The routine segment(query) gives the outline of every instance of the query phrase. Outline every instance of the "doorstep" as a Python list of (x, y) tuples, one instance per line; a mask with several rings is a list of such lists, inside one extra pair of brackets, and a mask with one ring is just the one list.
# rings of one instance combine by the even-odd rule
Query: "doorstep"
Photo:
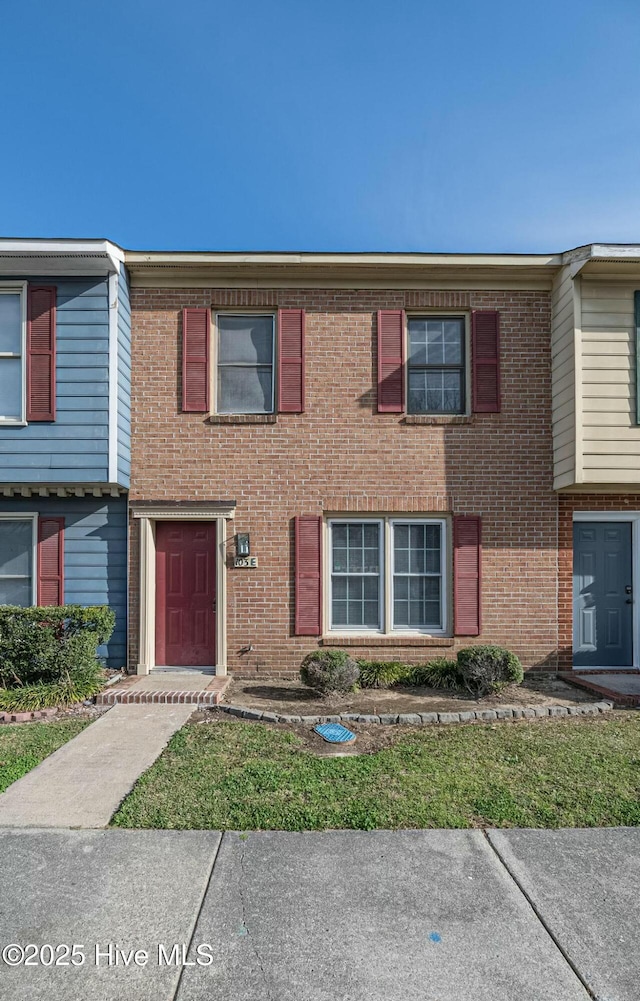
[(96, 704), (105, 706), (134, 704), (191, 704), (195, 706), (215, 706), (220, 702), (231, 681), (230, 675), (214, 677), (209, 674), (197, 672), (166, 672), (143, 676), (133, 676), (116, 685), (103, 691), (97, 696)]
[(561, 672), (558, 676), (563, 680), (573, 685), (606, 697), (611, 699), (618, 705), (633, 707), (640, 706), (640, 672), (627, 670), (602, 672), (594, 671), (575, 671)]

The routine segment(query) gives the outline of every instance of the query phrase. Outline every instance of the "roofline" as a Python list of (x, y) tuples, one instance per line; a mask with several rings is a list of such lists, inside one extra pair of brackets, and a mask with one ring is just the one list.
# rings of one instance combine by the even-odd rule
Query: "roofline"
[(559, 267), (562, 263), (562, 254), (507, 254), (451, 253), (313, 252), (248, 252), (226, 251), (219, 252), (203, 251), (140, 251), (124, 250), (125, 264), (130, 267), (150, 265), (154, 267), (190, 265), (262, 265), (293, 266), (297, 265), (322, 266), (398, 266), (407, 267), (460, 265), (481, 267), (505, 265), (515, 267)]
[(86, 273), (101, 274), (119, 273), (125, 258), (123, 249), (110, 241), (103, 239), (53, 239), (0, 237), (0, 270), (4, 274), (19, 274), (23, 273), (56, 275), (63, 274), (73, 275)]

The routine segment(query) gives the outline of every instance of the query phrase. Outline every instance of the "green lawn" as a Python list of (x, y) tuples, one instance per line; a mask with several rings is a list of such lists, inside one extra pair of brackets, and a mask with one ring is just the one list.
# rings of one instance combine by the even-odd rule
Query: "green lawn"
[(632, 712), (608, 718), (420, 729), (375, 754), (349, 758), (322, 759), (302, 749), (297, 736), (262, 725), (231, 722), (187, 726), (177, 733), (161, 757), (141, 778), (112, 820), (114, 826), (185, 829), (290, 830), (511, 826), (538, 827), (640, 825), (640, 713)]
[(8, 786), (32, 769), (46, 757), (81, 731), (87, 725), (88, 720), (77, 719), (66, 722), (32, 723), (20, 725), (0, 725), (0, 792), (4, 791)]

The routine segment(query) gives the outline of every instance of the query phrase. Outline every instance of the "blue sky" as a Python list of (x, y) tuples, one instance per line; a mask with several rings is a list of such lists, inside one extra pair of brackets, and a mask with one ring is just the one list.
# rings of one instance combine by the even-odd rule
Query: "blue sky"
[(508, 0), (173, 0), (111, 0), (106, 4), (81, 0), (4, 0), (0, 44), (0, 82), (4, 139), (0, 164), (0, 234), (15, 236), (106, 236), (126, 247), (145, 249), (400, 251), (553, 251), (593, 241), (640, 242), (640, 3), (634, 0), (541, 0), (527, 5)]

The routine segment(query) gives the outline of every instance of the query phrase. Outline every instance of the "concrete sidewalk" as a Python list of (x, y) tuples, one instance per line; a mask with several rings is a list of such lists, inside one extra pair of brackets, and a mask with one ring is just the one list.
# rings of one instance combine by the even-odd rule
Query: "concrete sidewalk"
[(133, 705), (114, 707), (43, 761), (0, 795), (0, 827), (71, 827), (94, 828), (104, 827), (138, 778), (156, 759), (170, 738), (187, 720), (193, 711), (193, 705)]
[[(640, 958), (634, 939), (640, 918), (640, 828), (576, 831), (434, 831), (223, 834), (213, 832), (0, 830), (4, 885), (0, 899), (0, 946), (7, 945), (77, 943), (84, 960), (80, 966), (7, 966), (0, 957), (0, 990), (3, 1001), (78, 1001), (359, 1001), (587, 1001), (596, 997), (610, 1001), (638, 1001)], [(144, 966), (131, 957), (130, 949), (148, 952)], [(180, 963), (183, 943), (191, 966)]]

